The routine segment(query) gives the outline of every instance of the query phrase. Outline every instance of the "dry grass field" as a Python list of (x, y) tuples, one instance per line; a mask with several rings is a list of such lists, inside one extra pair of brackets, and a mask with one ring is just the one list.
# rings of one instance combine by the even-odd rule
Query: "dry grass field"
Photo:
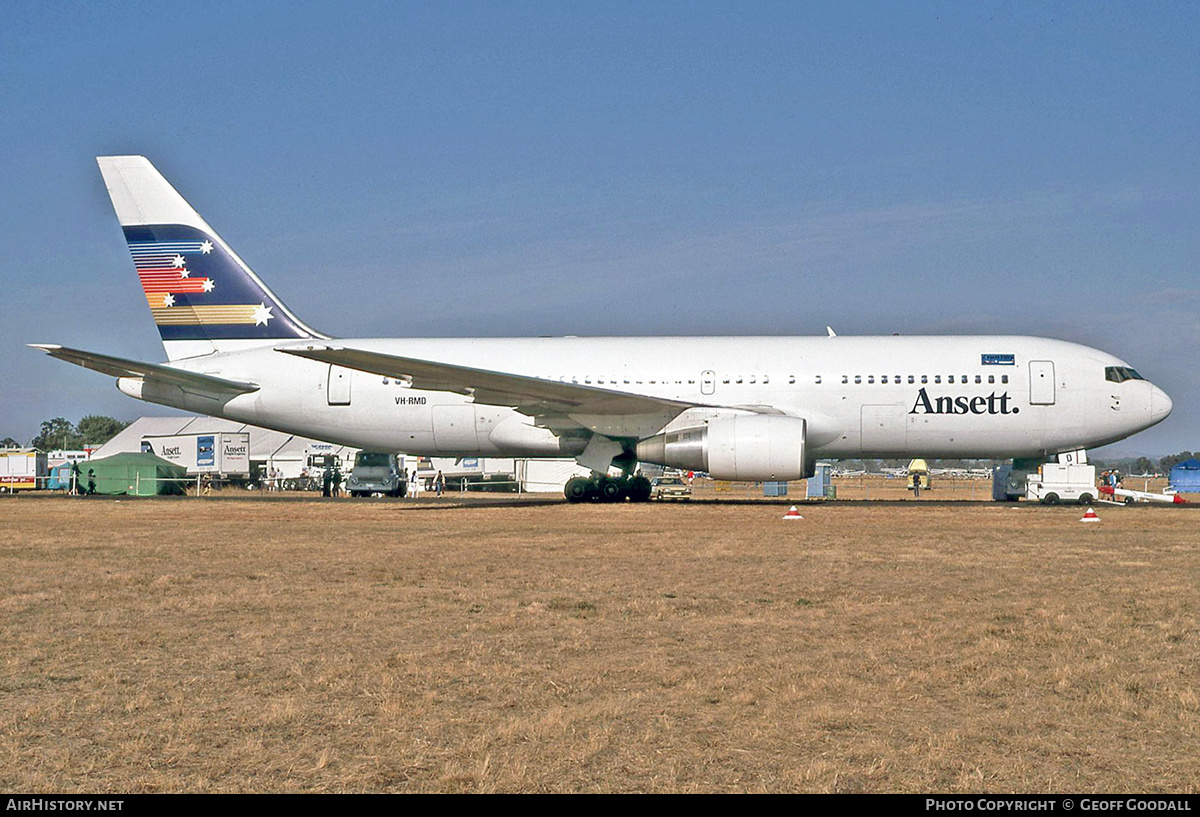
[(1099, 507), (1100, 524), (1080, 524), (1080, 508), (936, 501), (844, 502), (802, 506), (803, 522), (781, 521), (787, 503), (721, 501), (614, 507), (497, 500), (339, 501), (287, 498), (133, 499), (0, 498), (0, 789), (20, 792), (697, 791), (1196, 792), (1200, 787), (1200, 515), (1186, 507)]

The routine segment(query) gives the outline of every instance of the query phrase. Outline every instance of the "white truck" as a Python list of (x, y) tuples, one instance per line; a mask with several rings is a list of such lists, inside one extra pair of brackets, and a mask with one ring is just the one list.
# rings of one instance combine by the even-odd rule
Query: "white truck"
[(161, 458), (183, 466), (190, 476), (206, 473), (228, 476), (248, 476), (250, 471), (249, 446), (249, 432), (218, 432), (218, 433), (144, 437), (141, 444), (143, 452), (152, 453)]
[(1028, 475), (1026, 486), (1026, 499), (1033, 501), (1037, 501), (1047, 505), (1054, 505), (1062, 503), (1077, 503), (1081, 505), (1092, 505), (1097, 495), (1095, 465), (1048, 463), (1039, 467), (1038, 473)]

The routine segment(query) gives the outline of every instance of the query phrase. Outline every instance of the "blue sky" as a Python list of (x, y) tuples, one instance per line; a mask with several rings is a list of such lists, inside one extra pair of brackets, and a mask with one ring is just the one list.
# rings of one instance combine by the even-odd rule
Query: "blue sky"
[(1192, 358), (1199, 337), (1200, 51), (1200, 6), (1184, 3), (338, 3), (130, 3), (10, 3), (0, 30), (1, 268), (5, 277), (0, 435), (27, 441), (46, 417), (104, 413), (128, 419), (163, 410), (122, 397), (105, 378), (26, 350), (25, 342), (55, 342), (149, 361), (163, 354), (93, 158), (108, 153), (146, 154), (301, 318), (336, 335), (821, 334), (829, 323), (842, 334), (1009, 333), (1058, 337), (1093, 345), (1124, 358), (1173, 396), (1177, 410), (1165, 423), (1116, 447), (1122, 453), (1162, 454), (1199, 447), (1200, 383)]

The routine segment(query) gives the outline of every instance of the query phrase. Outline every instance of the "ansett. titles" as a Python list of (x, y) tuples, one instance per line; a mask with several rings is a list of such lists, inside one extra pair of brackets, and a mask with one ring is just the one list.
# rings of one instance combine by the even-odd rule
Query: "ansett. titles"
[(942, 396), (931, 398), (925, 388), (921, 389), (909, 414), (948, 414), (952, 415), (973, 414), (1019, 414), (1019, 407), (1010, 404), (1010, 395), (1006, 392), (998, 396), (994, 391), (989, 396)]

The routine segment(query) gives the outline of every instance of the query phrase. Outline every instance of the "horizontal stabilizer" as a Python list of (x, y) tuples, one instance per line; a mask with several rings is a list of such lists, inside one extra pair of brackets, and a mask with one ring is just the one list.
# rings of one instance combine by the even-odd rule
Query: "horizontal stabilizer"
[(279, 347), (282, 352), (348, 368), (409, 381), (416, 389), (452, 392), (469, 395), (478, 403), (513, 407), (527, 414), (643, 415), (662, 414), (676, 415), (696, 404), (621, 392), (577, 384), (354, 349), (323, 346)]
[(49, 344), (28, 344), (32, 348), (39, 349), (56, 358), (118, 378), (139, 378), (173, 384), (189, 390), (213, 394), (235, 395), (257, 391), (259, 386), (253, 383), (228, 380), (210, 375), (191, 372), (164, 365), (141, 362)]

